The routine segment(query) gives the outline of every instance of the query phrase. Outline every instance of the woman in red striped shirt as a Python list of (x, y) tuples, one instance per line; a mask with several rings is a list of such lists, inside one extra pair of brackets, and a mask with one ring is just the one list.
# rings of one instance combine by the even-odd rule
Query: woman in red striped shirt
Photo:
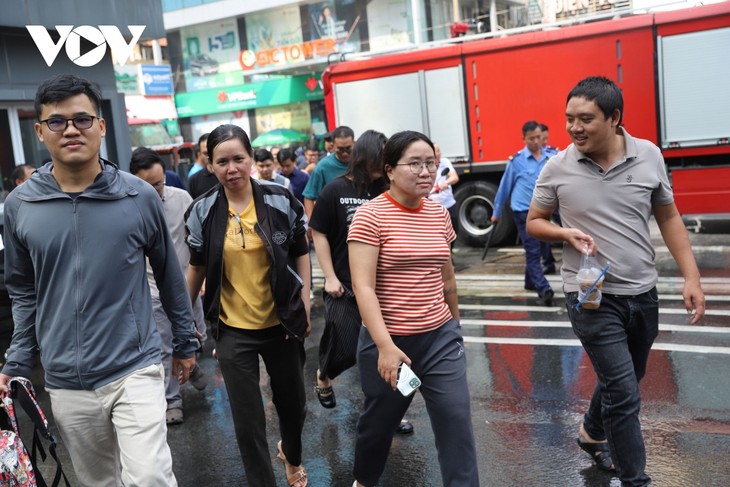
[(348, 233), (349, 256), (353, 288), (363, 321), (358, 344), (358, 363), (365, 400), (363, 412), (358, 420), (354, 471), (356, 487), (375, 485), (383, 472), (395, 428), (411, 402), (413, 395), (403, 396), (396, 388), (400, 364), (407, 363), (421, 380), (420, 391), (426, 403), (435, 439), (444, 487), (478, 487), (479, 483), (466, 374), (466, 362), (460, 325), (455, 275), (450, 256), (450, 244), (456, 237), (445, 207), (427, 199), (438, 167), (433, 144), (425, 135), (410, 130), (393, 135), (386, 144), (383, 154), (383, 171), (390, 184), (388, 191), (360, 207), (356, 213)]

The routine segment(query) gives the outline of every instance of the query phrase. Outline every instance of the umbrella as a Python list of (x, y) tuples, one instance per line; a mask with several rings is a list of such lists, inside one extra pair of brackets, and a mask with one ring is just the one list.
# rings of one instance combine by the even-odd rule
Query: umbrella
[(309, 139), (308, 135), (292, 129), (284, 128), (278, 128), (262, 134), (255, 138), (252, 142), (252, 147), (258, 147), (290, 144), (294, 142), (303, 142)]

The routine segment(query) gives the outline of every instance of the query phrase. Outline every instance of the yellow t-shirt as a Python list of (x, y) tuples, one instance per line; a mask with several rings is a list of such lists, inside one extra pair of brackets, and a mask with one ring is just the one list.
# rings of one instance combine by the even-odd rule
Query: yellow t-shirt
[(229, 218), (223, 252), (223, 272), (221, 292), (221, 310), (220, 319), (229, 326), (246, 329), (264, 329), (280, 323), (277, 315), (271, 290), (269, 274), (271, 263), (270, 257), (262, 240), (253, 227), (257, 222), (253, 198), (248, 206), (238, 215), (229, 207)]

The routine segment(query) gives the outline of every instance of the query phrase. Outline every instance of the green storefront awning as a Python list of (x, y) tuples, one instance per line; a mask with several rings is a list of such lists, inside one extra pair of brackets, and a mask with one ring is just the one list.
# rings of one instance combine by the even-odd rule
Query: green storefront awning
[(288, 78), (251, 83), (222, 88), (175, 94), (175, 104), (179, 117), (188, 117), (250, 109), (323, 99), (323, 93), (320, 82), (321, 72), (310, 75), (301, 75)]

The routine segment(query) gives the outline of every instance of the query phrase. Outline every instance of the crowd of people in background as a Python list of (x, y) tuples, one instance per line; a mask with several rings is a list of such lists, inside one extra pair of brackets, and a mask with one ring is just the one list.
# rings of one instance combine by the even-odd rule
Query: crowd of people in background
[[(12, 176), (13, 189), (5, 204), (6, 283), (12, 302), (15, 331), (0, 378), (0, 391), (14, 375), (29, 376), (39, 350), (55, 421), (81, 485), (176, 485), (165, 427), (185, 421), (180, 386), (188, 381), (202, 391), (208, 380), (196, 361), (208, 336), (215, 340), (215, 353), (226, 388), (241, 458), (249, 485), (276, 487), (259, 378), (261, 359), (268, 373), (281, 439), (275, 445), (290, 487), (307, 487), (308, 477), (302, 452), (308, 383), (325, 409), (336, 408), (334, 379), (357, 364), (364, 401), (354, 440), (353, 487), (376, 486), (385, 467), (394, 433), (414, 432), (404, 417), (417, 387), (427, 406), (444, 486), (479, 487), (479, 477), (452, 249), (459, 228), (453, 189), (460, 179), (451, 162), (425, 134), (407, 130), (389, 136), (368, 129), (357, 137), (351, 128), (340, 125), (323, 137), (323, 158), (316, 145), (254, 149), (247, 133), (237, 125), (222, 125), (197, 139), (194, 161), (183, 182), (151, 148), (135, 149), (128, 174), (99, 155), (107, 124), (99, 111), (101, 96), (95, 84), (73, 75), (59, 75), (41, 83), (36, 96), (36, 132), (52, 159), (41, 167), (19, 166)], [(544, 305), (552, 305), (553, 291), (544, 275), (557, 270), (549, 242), (564, 242), (563, 274), (569, 318), (598, 375), (598, 383), (578, 434), (578, 444), (600, 468), (617, 472), (624, 486), (649, 485), (639, 418), (639, 385), (658, 326), (658, 302), (647, 222), (653, 213), (686, 282), (683, 293), (694, 324), (704, 315), (704, 296), (687, 234), (677, 212), (659, 151), (649, 142), (633, 138), (620, 126), (624, 102), (616, 85), (606, 78), (587, 78), (570, 91), (567, 106), (568, 131), (573, 143), (562, 152), (547, 145), (547, 127), (531, 119), (522, 128), (524, 147), (511, 158), (497, 193), (492, 224), (498, 224), (508, 203), (526, 253), (525, 288), (535, 290)], [(605, 306), (579, 314), (575, 275), (582, 254), (602, 255), (617, 264), (603, 283)], [(311, 331), (311, 242), (324, 276), (324, 321), (315, 380), (304, 378), (305, 342)], [(624, 171), (629, 164), (646, 191), (616, 192), (590, 183)], [(602, 225), (585, 215), (586, 206), (601, 217)], [(401, 380), (411, 370), (418, 378), (404, 385)], [(638, 238), (627, 239), (630, 222)]]

